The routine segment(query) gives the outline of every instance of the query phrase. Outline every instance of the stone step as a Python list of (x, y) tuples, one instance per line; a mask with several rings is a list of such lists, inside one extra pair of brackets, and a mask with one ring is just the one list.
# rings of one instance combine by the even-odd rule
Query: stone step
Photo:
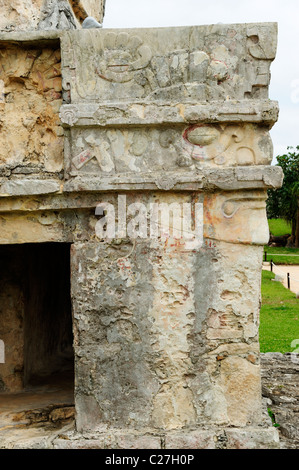
[(75, 415), (75, 409), (74, 405), (64, 404), (66, 405), (57, 405), (53, 404), (46, 407), (36, 408), (32, 409), (28, 409), (21, 411), (13, 411), (5, 413), (5, 412), (0, 413), (0, 432), (4, 427), (11, 426), (31, 426), (36, 424), (49, 422), (51, 423), (66, 422), (74, 419)]

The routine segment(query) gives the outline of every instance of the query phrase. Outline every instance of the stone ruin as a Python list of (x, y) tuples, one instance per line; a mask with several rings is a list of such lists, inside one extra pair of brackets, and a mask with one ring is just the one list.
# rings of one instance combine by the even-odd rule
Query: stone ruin
[[(266, 210), (267, 189), (281, 187), (283, 176), (280, 167), (272, 167), (273, 150), (269, 132), (278, 118), (278, 103), (269, 99), (270, 66), (276, 55), (277, 25), (273, 23), (116, 30), (80, 29), (66, 2), (45, 2), (55, 10), (47, 9), (37, 0), (24, 0), (21, 11), (4, 1), (0, 38), (1, 129), (0, 150), (0, 262), (0, 338), (5, 346), (5, 362), (0, 364), (0, 411), (14, 395), (37, 388), (41, 394), (59, 380), (74, 393), (75, 428), (52, 442), (52, 448), (76, 447), (156, 449), (237, 448), (279, 448), (278, 432), (265, 417), (262, 401), (259, 338), (260, 291), (263, 248), (269, 238)], [(189, 237), (174, 237), (174, 231), (154, 237), (130, 237), (124, 228), (126, 210), (131, 204), (140, 209), (146, 207), (193, 207), (193, 219), (202, 215), (201, 243), (190, 246)], [(106, 238), (97, 229), (102, 220), (96, 209), (100, 205), (115, 208), (117, 233)], [(90, 14), (101, 20), (99, 2), (84, 2)], [(55, 22), (49, 19), (60, 3), (61, 8)], [(33, 443), (38, 447), (47, 446), (40, 436)]]

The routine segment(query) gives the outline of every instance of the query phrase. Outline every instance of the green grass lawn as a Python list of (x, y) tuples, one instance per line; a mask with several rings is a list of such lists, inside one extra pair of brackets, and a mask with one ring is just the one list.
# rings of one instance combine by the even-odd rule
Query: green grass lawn
[(294, 348), (292, 348), (292, 342), (299, 339), (299, 301), (294, 294), (284, 287), (281, 283), (271, 281), (276, 276), (272, 273), (267, 271), (263, 271), (262, 276), (262, 306), (260, 314), (260, 342), (261, 352), (282, 352), (280, 353), (294, 352)]
[[(265, 246), (264, 250), (267, 254), (267, 260), (270, 262), (271, 258), (276, 265), (299, 265), (299, 249), (293, 248), (285, 248), (273, 247)], [(286, 234), (291, 233), (291, 226), (287, 222), (282, 219), (272, 219), (268, 220), (270, 232), (275, 236), (282, 236)]]
[(279, 265), (299, 265), (299, 249), (293, 248), (287, 248), (273, 247), (265, 246), (264, 248), (264, 252), (267, 253), (267, 261), (271, 261), (271, 259), (273, 260), (274, 264)]
[(281, 236), (292, 233), (292, 229), (290, 224), (284, 220), (282, 219), (270, 219), (268, 220), (270, 232), (275, 236)]

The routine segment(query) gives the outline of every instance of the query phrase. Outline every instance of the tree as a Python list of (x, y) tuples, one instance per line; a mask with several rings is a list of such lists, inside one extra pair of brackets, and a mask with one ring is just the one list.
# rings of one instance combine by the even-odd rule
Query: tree
[(299, 247), (299, 146), (297, 146), (295, 150), (293, 147), (288, 147), (288, 153), (277, 157), (277, 165), (282, 167), (284, 174), (284, 180), (283, 185), (281, 188), (274, 190), (268, 190), (267, 213), (269, 218), (283, 218), (292, 224), (292, 243), (297, 247)]

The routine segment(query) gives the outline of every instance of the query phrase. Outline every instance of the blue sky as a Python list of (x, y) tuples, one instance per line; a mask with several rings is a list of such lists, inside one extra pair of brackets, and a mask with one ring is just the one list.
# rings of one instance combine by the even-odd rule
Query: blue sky
[(278, 123), (270, 130), (274, 146), (274, 155), (280, 155), (286, 152), (288, 146), (299, 146), (299, 0), (250, 0), (245, 2), (238, 0), (212, 0), (208, 2), (201, 0), (106, 0), (106, 15), (104, 21), (104, 28), (157, 27), (199, 25), (218, 23), (232, 23), (277, 22), (279, 27), (278, 50), (276, 59), (271, 66), (272, 77), (270, 91), (270, 98), (279, 101), (280, 107), (280, 115)]

